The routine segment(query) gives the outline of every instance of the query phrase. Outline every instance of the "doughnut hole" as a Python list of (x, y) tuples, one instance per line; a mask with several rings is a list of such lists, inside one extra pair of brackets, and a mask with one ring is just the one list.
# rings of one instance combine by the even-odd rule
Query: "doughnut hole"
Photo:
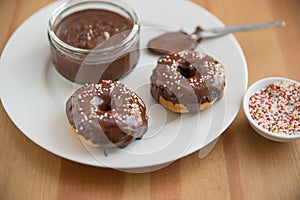
[(92, 104), (98, 107), (98, 110), (105, 112), (111, 111), (112, 110), (111, 105), (111, 98), (109, 96), (105, 96), (102, 98), (101, 98), (97, 96), (95, 96), (95, 97), (91, 99), (91, 104)]
[(108, 112), (106, 111), (111, 111), (112, 110), (111, 105), (111, 104), (107, 102), (105, 103), (102, 105), (101, 104), (101, 108), (99, 105), (99, 109), (101, 109), (103, 111)]
[(177, 69), (181, 75), (185, 77), (185, 78), (189, 78), (194, 77), (197, 71), (197, 69), (189, 62), (185, 59), (180, 59), (179, 61), (178, 59), (177, 65)]

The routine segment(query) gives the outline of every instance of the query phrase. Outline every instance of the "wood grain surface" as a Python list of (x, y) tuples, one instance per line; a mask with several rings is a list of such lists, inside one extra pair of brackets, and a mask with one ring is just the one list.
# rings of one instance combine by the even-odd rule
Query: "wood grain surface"
[[(153, 199), (157, 200), (164, 199), (300, 199), (300, 140), (289, 143), (277, 143), (269, 141), (259, 136), (252, 130), (247, 121), (242, 110), (232, 124), (220, 138), (212, 152), (203, 159), (199, 159), (197, 153), (192, 154), (175, 162), (167, 167), (151, 173), (133, 174), (122, 172), (112, 169), (97, 168), (76, 163), (61, 158), (52, 154), (36, 145), (20, 132), (7, 115), (1, 103), (0, 105), (0, 199), (39, 199)], [(224, 1), (210, 0), (192, 0), (196, 3), (207, 9), (228, 25), (242, 24), (285, 19), (287, 26), (283, 28), (268, 29), (235, 34), (244, 52), (248, 65), (249, 85), (259, 79), (270, 76), (283, 76), (300, 81), (300, 0), (228, 0)], [(21, 23), (36, 11), (50, 3), (52, 0), (0, 0), (0, 48), (1, 52), (9, 38)]]

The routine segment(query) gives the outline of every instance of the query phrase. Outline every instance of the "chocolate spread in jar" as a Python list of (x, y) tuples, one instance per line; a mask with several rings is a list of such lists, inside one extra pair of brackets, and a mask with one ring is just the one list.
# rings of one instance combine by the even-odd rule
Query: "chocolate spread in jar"
[[(98, 52), (108, 47), (113, 47), (122, 43), (129, 34), (133, 28), (133, 24), (130, 19), (114, 12), (102, 9), (88, 9), (73, 13), (65, 17), (54, 26), (55, 35), (61, 40), (71, 46), (83, 50), (91, 50), (91, 54), (87, 51), (84, 53), (78, 53), (76, 49), (74, 51), (60, 47), (56, 45), (51, 47), (53, 61), (56, 66), (56, 69), (65, 77), (73, 81), (82, 83), (97, 82), (104, 79), (117, 80), (132, 69), (137, 63), (139, 56), (139, 49), (138, 51), (139, 42), (137, 36), (137, 41), (132, 41), (132, 43), (127, 50), (121, 53), (118, 49), (120, 55), (112, 49), (104, 54)], [(114, 57), (114, 59), (106, 59), (107, 56)]]

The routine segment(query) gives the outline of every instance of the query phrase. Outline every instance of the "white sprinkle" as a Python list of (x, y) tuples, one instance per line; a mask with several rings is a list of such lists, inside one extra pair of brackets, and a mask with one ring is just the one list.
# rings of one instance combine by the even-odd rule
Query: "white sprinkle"
[(108, 40), (110, 37), (110, 33), (106, 31), (103, 33), (106, 40)]

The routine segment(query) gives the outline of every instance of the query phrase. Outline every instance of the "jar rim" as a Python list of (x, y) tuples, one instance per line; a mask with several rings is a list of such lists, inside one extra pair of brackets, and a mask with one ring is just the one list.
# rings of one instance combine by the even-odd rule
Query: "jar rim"
[[(48, 29), (49, 39), (54, 41), (58, 45), (63, 48), (72, 52), (75, 52), (81, 54), (99, 54), (113, 51), (122, 48), (127, 44), (132, 41), (132, 40), (138, 33), (140, 29), (140, 26), (139, 21), (137, 15), (133, 9), (128, 5), (125, 2), (116, 0), (113, 1), (109, 0), (72, 0), (63, 3), (54, 10), (50, 19), (49, 20), (48, 25)], [(99, 49), (96, 48), (92, 49), (87, 49), (75, 47), (65, 42), (58, 37), (57, 36), (54, 31), (54, 25), (56, 21), (57, 18), (65, 11), (71, 8), (75, 7), (79, 5), (87, 4), (88, 3), (102, 3), (119, 8), (126, 13), (127, 13), (131, 20), (133, 24), (133, 26), (128, 35), (121, 42), (117, 44), (112, 46)]]

